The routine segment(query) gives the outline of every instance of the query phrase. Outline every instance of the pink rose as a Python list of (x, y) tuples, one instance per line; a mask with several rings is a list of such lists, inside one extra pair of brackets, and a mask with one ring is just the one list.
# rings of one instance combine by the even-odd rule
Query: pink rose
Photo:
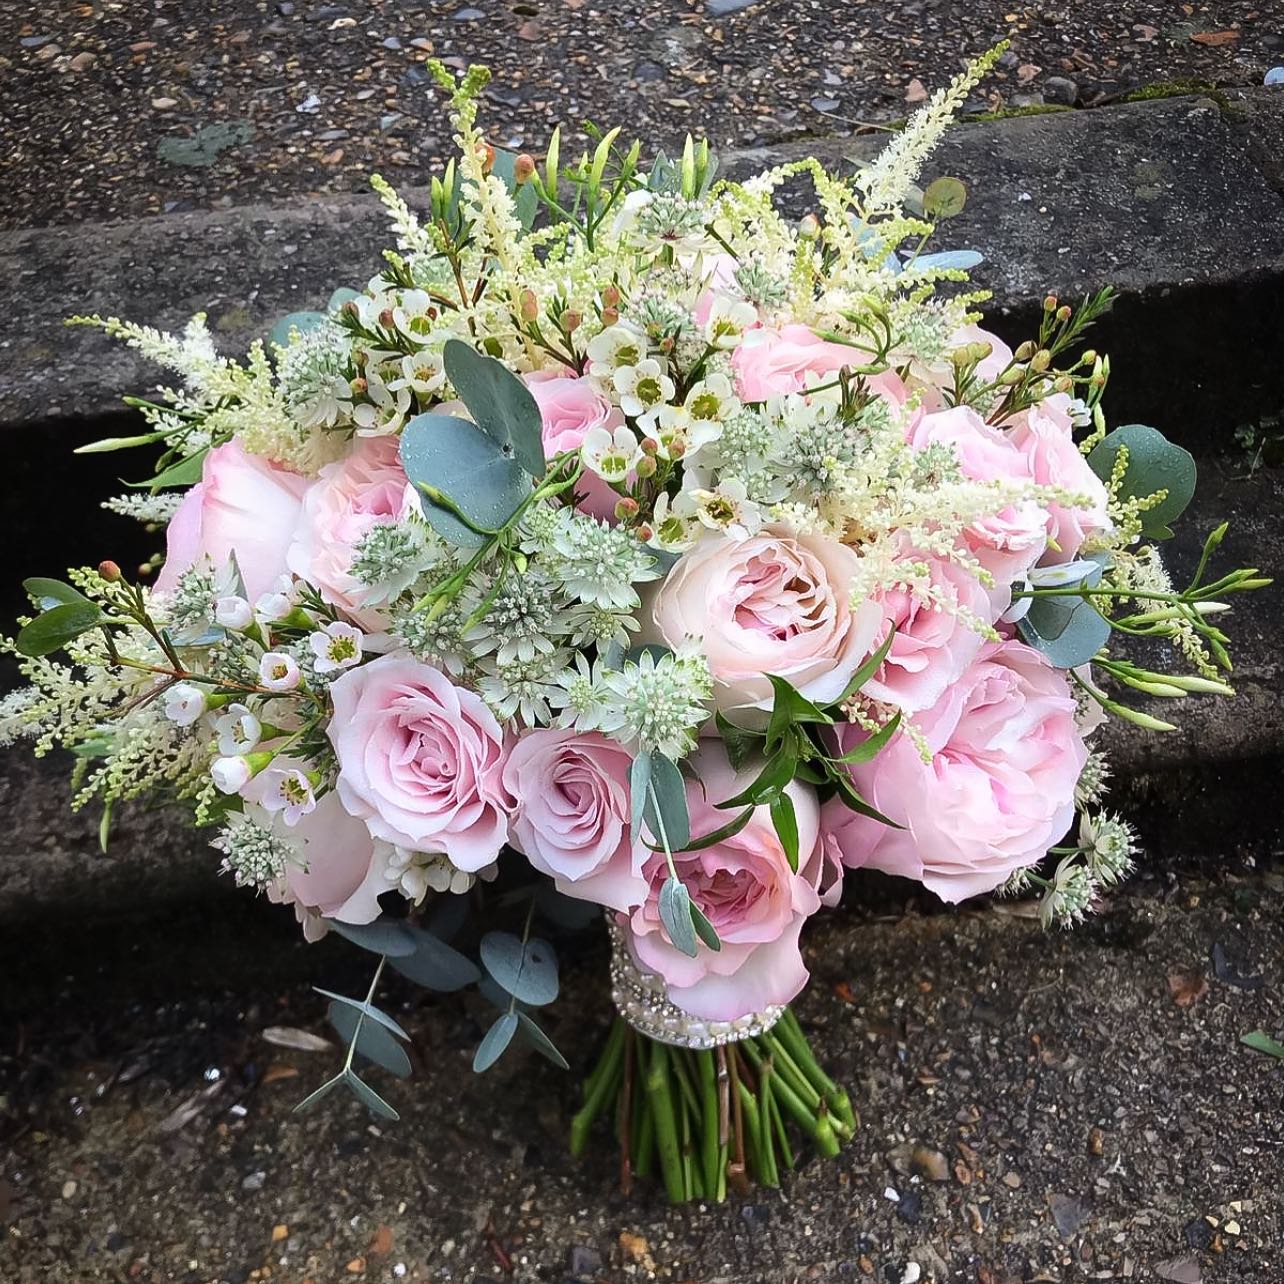
[(1054, 504), (1047, 508), (1048, 547), (1042, 563), (1061, 564), (1073, 560), (1088, 537), (1109, 529), (1108, 493), (1104, 484), (1093, 472), (1073, 439), (1073, 425), (1067, 409), (1068, 396), (1055, 394), (1044, 402), (1031, 408), (1021, 416), (1012, 433), (1012, 441), (1025, 456), (1035, 482), (1088, 496), (1092, 502), (1089, 508), (1068, 508)]
[[(302, 842), (301, 862), (288, 864), (284, 876), (268, 890), (269, 899), (278, 903), (293, 904), (309, 939), (316, 939), (325, 932), (322, 917), (359, 925), (373, 921), (381, 913), (377, 897), (393, 885), (384, 874), (384, 862), (377, 858), (375, 843), (366, 827), (344, 809), (337, 794), (332, 791), (318, 799), (315, 809), (304, 815), (285, 833), (293, 843)], [(271, 828), (271, 817), (264, 812), (261, 823)]]
[(348, 573), (357, 546), (376, 525), (400, 521), (418, 509), (417, 499), (400, 462), (398, 440), (395, 436), (359, 437), (347, 457), (324, 467), (304, 497), (302, 519), (286, 556), (291, 571), (317, 588), (323, 599), (345, 612), (365, 628), (377, 630), (386, 622), (381, 612), (363, 606), (368, 589)]
[[(624, 413), (611, 403), (594, 381), (554, 369), (525, 374), (524, 379), (540, 410), (542, 422), (542, 440), (546, 454), (551, 458), (557, 453), (578, 450), (590, 430), (601, 427), (611, 431), (624, 424)], [(585, 498), (579, 506), (582, 511), (601, 519), (614, 521), (615, 505), (620, 497), (600, 476), (585, 472), (577, 487)]]
[[(964, 477), (976, 481), (1033, 481), (1029, 459), (1006, 434), (985, 422), (971, 407), (960, 406), (923, 415), (909, 432), (908, 443), (917, 451), (936, 444), (951, 447)], [(979, 519), (965, 533), (967, 547), (1000, 584), (1009, 584), (1036, 563), (1046, 547), (1047, 527), (1045, 511), (1031, 500), (1006, 506), (993, 515)]]
[(623, 747), (598, 732), (578, 733), (569, 730), (539, 729), (526, 732), (512, 747), (503, 774), (504, 788), (518, 801), (513, 823), (513, 842), (536, 869), (554, 878), (559, 892), (625, 911), (642, 902), (647, 890), (640, 873), (641, 855), (635, 852), (630, 836), (631, 818), (629, 779), (631, 756)]
[(337, 790), (347, 810), (364, 821), (372, 836), (412, 851), (443, 853), (459, 869), (473, 873), (493, 863), (507, 839), (512, 802), (502, 784), (504, 736), (493, 714), (475, 693), (455, 687), (441, 672), (396, 652), (344, 673), (330, 687), (334, 713), (328, 731), (339, 766)]
[(905, 560), (925, 563), (929, 569), (929, 588), (945, 600), (940, 606), (905, 588), (894, 588), (874, 595), (886, 621), (875, 641), (874, 650), (885, 640), (889, 625), (897, 630), (886, 658), (877, 673), (862, 687), (862, 693), (911, 713), (929, 708), (966, 670), (980, 650), (984, 640), (976, 628), (958, 614), (960, 610), (984, 625), (993, 625), (1010, 604), (1010, 589), (987, 590), (972, 573), (945, 559), (909, 551)]
[(765, 533), (737, 542), (718, 535), (708, 536), (680, 558), (653, 597), (652, 618), (661, 639), (675, 650), (697, 640), (714, 677), (715, 700), (720, 709), (770, 708), (773, 694), (767, 674), (784, 677), (813, 702), (836, 701), (869, 651), (881, 617), (877, 606), (867, 600), (854, 609), (851, 604), (851, 584), (860, 560), (855, 551), (836, 541), (819, 535), (790, 536)]
[(174, 591), (182, 574), (203, 558), (208, 558), (216, 570), (222, 570), (234, 552), (245, 586), (250, 602), (269, 591), (286, 569), (285, 553), (299, 520), (301, 498), (309, 484), (308, 479), (271, 463), (266, 458), (248, 453), (234, 440), (209, 451), (203, 463), (202, 480), (187, 492), (167, 528), (167, 557), (154, 586), (160, 594)]
[[(931, 709), (916, 718), (933, 758), (925, 764), (911, 738), (899, 735), (870, 762), (850, 769), (854, 787), (876, 808), (905, 828), (896, 830), (846, 809), (837, 799), (827, 804), (823, 824), (834, 835), (849, 867), (866, 866), (920, 881), (944, 900), (954, 902), (995, 889), (1015, 871), (1036, 863), (1069, 829), (1075, 811), (1074, 790), (1088, 753), (1075, 722), (1076, 705), (1065, 679), (1040, 653), (1016, 640), (986, 644), (974, 664)], [(839, 736), (844, 750), (865, 734), (849, 724)]]
[[(717, 953), (701, 943), (694, 959), (678, 951), (670, 942), (659, 917), (658, 895), (669, 874), (665, 855), (646, 849), (642, 873), (648, 888), (647, 899), (623, 922), (638, 965), (665, 978), (670, 999), (690, 1014), (710, 1020), (731, 1020), (795, 998), (809, 977), (798, 946), (802, 924), (822, 904), (816, 887), (824, 872), (824, 854), (819, 857), (819, 811), (813, 791), (795, 782), (787, 787), (797, 815), (800, 846), (799, 872), (793, 872), (764, 805), (735, 836), (701, 850), (675, 854), (676, 868), (691, 897), (716, 930), (722, 947)], [(725, 825), (731, 813), (715, 809), (713, 803), (733, 796), (751, 780), (755, 769), (733, 772), (720, 745), (705, 741), (690, 758), (699, 783), (688, 782), (687, 791), (693, 837)]]
[[(809, 385), (827, 381), (824, 376), (835, 375), (841, 368), (861, 366), (870, 362), (870, 353), (860, 348), (822, 339), (805, 324), (789, 324), (778, 330), (760, 328), (748, 330), (733, 354), (732, 364), (737, 377), (738, 394), (744, 402), (757, 402), (788, 393), (805, 392)], [(900, 405), (907, 397), (905, 387), (893, 370), (870, 377), (869, 382), (875, 391)]]

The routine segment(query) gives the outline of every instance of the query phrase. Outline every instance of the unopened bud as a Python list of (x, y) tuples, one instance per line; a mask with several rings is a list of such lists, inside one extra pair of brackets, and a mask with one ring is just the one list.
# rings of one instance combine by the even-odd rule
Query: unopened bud
[(644, 455), (638, 462), (635, 468), (636, 475), (640, 478), (645, 479), (652, 477), (657, 472), (657, 464), (655, 458), (649, 455)]
[(530, 322), (536, 320), (539, 311), (537, 298), (533, 290), (527, 288), (522, 290), (520, 297), (520, 313), (523, 321)]
[(675, 341), (672, 335), (667, 335), (660, 340), (659, 345), (660, 349), (667, 354), (672, 352), (675, 346)]
[(578, 311), (568, 310), (562, 314), (561, 321), (561, 325), (564, 332), (569, 335), (579, 328), (582, 322), (582, 316)]
[(637, 516), (640, 509), (638, 502), (633, 498), (626, 496), (618, 500), (615, 506), (614, 513), (617, 521), (625, 522)]
[(819, 236), (821, 227), (820, 222), (816, 215), (812, 213), (808, 213), (801, 218), (798, 225), (799, 234), (806, 239), (814, 239)]
[(359, 310), (354, 300), (351, 299), (343, 304), (341, 311), (346, 315), (354, 318), (359, 316)]
[(1014, 386), (1022, 382), (1027, 373), (1025, 367), (1012, 367), (1007, 370), (1000, 376), (999, 383), (1004, 386)]
[(1088, 349), (1082, 355), (1080, 359), (1080, 364), (1087, 366), (1093, 365), (1097, 362), (1098, 355), (1096, 351), (1092, 349)]
[(1057, 312), (1057, 318), (1059, 322), (1064, 323), (1069, 322), (1073, 314), (1072, 308), (1068, 305), (1062, 305)]
[(602, 322), (605, 327), (613, 326), (618, 322), (620, 313), (617, 308), (611, 307), (604, 307), (602, 311)]
[(1042, 373), (1048, 369), (1052, 359), (1052, 355), (1050, 351), (1046, 349), (1040, 349), (1031, 357), (1029, 362), (1031, 369), (1038, 373)]
[(366, 393), (368, 389), (368, 381), (363, 377), (359, 376), (350, 381), (350, 386), (351, 390), (354, 395), (362, 395)]
[(1043, 307), (1046, 312), (1051, 312), (1055, 311), (1058, 305), (1057, 295), (1049, 293), (1045, 298), (1043, 302)]
[(668, 455), (671, 460), (679, 460), (684, 457), (687, 449), (685, 441), (679, 438), (671, 442), (668, 447)]
[(1073, 379), (1067, 375), (1062, 375), (1055, 380), (1053, 386), (1056, 392), (1065, 394), (1071, 392), (1074, 386)]
[(391, 329), (394, 324), (394, 315), (392, 309), (386, 308), (379, 313), (379, 324), (385, 329)]
[(119, 582), (122, 578), (122, 570), (115, 561), (109, 559), (101, 562), (98, 568), (98, 573), (103, 580), (109, 583)]
[(1019, 362), (1028, 362), (1034, 355), (1036, 351), (1036, 347), (1033, 342), (1027, 340), (1020, 345), (1014, 354), (1015, 360)]
[(536, 167), (534, 159), (528, 154), (524, 153), (517, 156), (514, 163), (514, 181), (519, 186), (524, 184), (534, 175)]
[(660, 446), (659, 442), (653, 437), (645, 437), (640, 444), (640, 448), (644, 454), (653, 457), (659, 452)]
[(618, 308), (620, 301), (620, 292), (617, 286), (613, 284), (608, 284), (601, 289), (601, 298), (604, 309), (614, 309)]
[(635, 533), (638, 540), (645, 543), (650, 541), (654, 535), (653, 527), (647, 523), (643, 523), (635, 528)]
[(480, 151), (483, 173), (489, 175), (493, 169), (495, 158), (495, 149), (491, 144), (483, 142), (480, 147)]

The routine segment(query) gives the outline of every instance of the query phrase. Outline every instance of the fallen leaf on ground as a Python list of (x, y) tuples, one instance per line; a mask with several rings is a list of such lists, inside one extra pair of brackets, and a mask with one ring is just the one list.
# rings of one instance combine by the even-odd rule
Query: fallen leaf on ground
[(921, 80), (915, 78), (910, 81), (905, 93), (905, 102), (912, 105), (924, 102), (928, 96), (928, 91)]
[(1238, 42), (1240, 32), (1233, 30), (1223, 30), (1211, 32), (1196, 32), (1191, 35), (1191, 41), (1208, 46), (1224, 46)]
[(1177, 1005), (1182, 1008), (1189, 1008), (1208, 991), (1208, 980), (1201, 974), (1189, 969), (1182, 969), (1168, 975), (1168, 983), (1170, 992)]
[(327, 1039), (297, 1027), (272, 1026), (264, 1029), (262, 1033), (265, 1040), (274, 1045), (302, 1051), (320, 1052), (331, 1050), (332, 1044)]

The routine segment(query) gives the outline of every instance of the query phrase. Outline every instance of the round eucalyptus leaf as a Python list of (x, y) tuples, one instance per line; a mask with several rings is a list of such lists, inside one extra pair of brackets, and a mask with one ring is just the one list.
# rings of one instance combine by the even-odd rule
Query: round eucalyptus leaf
[(329, 1005), (327, 1016), (331, 1024), (345, 1043), (351, 1044), (355, 1035), (357, 1053), (399, 1077), (408, 1077), (411, 1072), (411, 1063), (405, 1049), (384, 1025), (361, 1018), (357, 1009), (336, 1001)]
[(390, 965), (417, 984), (432, 991), (444, 993), (456, 991), (476, 982), (482, 974), (474, 962), (433, 934), (413, 925), (407, 925), (406, 929), (415, 943), (414, 953), (389, 959)]
[(962, 181), (954, 177), (942, 176), (930, 183), (923, 193), (923, 209), (929, 219), (949, 219), (961, 213), (966, 203), (967, 189)]
[(527, 1014), (519, 1012), (518, 1016), (520, 1033), (538, 1052), (555, 1065), (562, 1069), (569, 1069), (569, 1064), (541, 1027)]
[(296, 330), (304, 334), (319, 326), (326, 318), (324, 313), (312, 311), (301, 311), (290, 313), (279, 319), (270, 329), (267, 336), (269, 344), (285, 348), (288, 344), (291, 330)]
[(474, 1073), (481, 1073), (490, 1068), (500, 1057), (510, 1044), (519, 1026), (519, 1015), (514, 1012), (506, 1012), (501, 1014), (487, 1031), (476, 1051), (473, 1062)]
[(442, 347), (445, 372), (479, 428), (517, 461), (532, 477), (543, 478), (546, 469), (542, 438), (542, 418), (538, 405), (525, 383), (501, 361), (481, 354), (464, 341), (452, 338)]
[(508, 993), (523, 1003), (533, 1006), (542, 1006), (556, 1000), (559, 986), (556, 956), (550, 944), (537, 938), (531, 938), (524, 945), (517, 936), (504, 932), (489, 932), (480, 941), (480, 951), (483, 964), (496, 982)]
[(1070, 669), (1090, 661), (1108, 640), (1111, 632), (1110, 624), (1088, 601), (1077, 599), (1038, 598), (1018, 624), (1018, 629), (1027, 643), (1044, 654), (1055, 667)]
[[(443, 538), (459, 547), (479, 547), (488, 537), (477, 530), (493, 531), (503, 527), (531, 491), (530, 479), (510, 447), (506, 449), (474, 422), (430, 412), (413, 417), (406, 426), (400, 439), (400, 454), (407, 476), (423, 496), (424, 516)], [(454, 515), (446, 504), (434, 498), (439, 495), (463, 513), (467, 522)]]
[(394, 1122), (400, 1119), (398, 1112), (353, 1072), (349, 1069), (344, 1073), (343, 1080), (356, 1097), (375, 1114)]
[(1186, 508), (1194, 495), (1197, 475), (1195, 461), (1189, 452), (1167, 440), (1157, 429), (1140, 424), (1117, 427), (1094, 447), (1087, 457), (1087, 462), (1098, 477), (1108, 484), (1121, 446), (1127, 449), (1127, 465), (1119, 494), (1123, 499), (1145, 498), (1162, 490), (1168, 492), (1161, 502), (1141, 515), (1143, 533), (1152, 538), (1169, 538), (1172, 534), (1170, 525)]
[(409, 1041), (409, 1036), (395, 1019), (368, 1001), (349, 997), (318, 987), (313, 987), (317, 992), (355, 1012), (363, 1014), (366, 1019), (380, 1025), (400, 1038)]
[(414, 952), (416, 945), (406, 923), (393, 919), (381, 918), (367, 924), (351, 924), (332, 919), (325, 920), (333, 931), (347, 940), (371, 952), (384, 955), (391, 959), (408, 956)]
[(652, 752), (650, 774), (644, 804), (644, 814), (647, 825), (656, 841), (672, 852), (683, 850), (690, 841), (690, 823), (685, 784), (679, 768), (673, 761), (656, 752)]
[(332, 293), (327, 305), (327, 312), (332, 314), (337, 312), (349, 301), (361, 297), (361, 292), (349, 287), (338, 287)]

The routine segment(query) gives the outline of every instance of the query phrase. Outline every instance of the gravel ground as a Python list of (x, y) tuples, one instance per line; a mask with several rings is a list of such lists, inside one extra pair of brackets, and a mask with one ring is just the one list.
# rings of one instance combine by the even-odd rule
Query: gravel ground
[(1189, 78), (1217, 84), (1260, 84), (1264, 69), (1284, 61), (1284, 9), (1274, 0), (1134, 0), (1041, 0), (1036, 4), (979, 0), (533, 0), (211, 0), (196, 7), (176, 0), (88, 0), (56, 6), (0, 0), (0, 227), (105, 219), (333, 191), (360, 191), (374, 168), (403, 183), (421, 182), (447, 146), (440, 105), (420, 64), (428, 51), (454, 64), (484, 60), (496, 70), (489, 111), (497, 141), (538, 150), (555, 122), (577, 131), (585, 119), (625, 123), (654, 143), (704, 128), (721, 148), (819, 133), (839, 133), (900, 115), (959, 67), (961, 58), (1011, 34), (1013, 48), (974, 105), (979, 110), (1043, 103), (1096, 105), (1138, 87)]
[[(308, 950), (288, 942), (282, 914), (248, 901), (235, 918), (182, 917), (104, 942), (78, 931), (0, 944), (9, 1000), (23, 1003), (0, 1040), (0, 1277), (12, 1284), (87, 1284), (92, 1281), (330, 1284), (350, 1279), (475, 1284), (657, 1280), (728, 1284), (822, 1281), (1017, 1284), (1126, 1279), (1183, 1283), (1278, 1282), (1284, 1253), (1284, 1064), (1239, 1045), (1244, 1032), (1284, 1026), (1284, 870), (1226, 857), (1216, 878), (1154, 876), (1076, 933), (1047, 935), (1010, 908), (954, 913), (839, 911), (807, 935), (813, 980), (799, 1007), (821, 1057), (851, 1089), (865, 1122), (838, 1161), (808, 1163), (777, 1191), (719, 1207), (669, 1210), (650, 1188), (621, 1198), (609, 1141), (577, 1166), (564, 1145), (578, 1077), (511, 1055), (480, 1081), (466, 1067), (486, 1017), (465, 1000), (424, 1000), (400, 1013), (414, 1037), (417, 1078), (377, 1084), (404, 1112), (399, 1125), (379, 1125), (348, 1100), (299, 1118), (289, 1108), (330, 1073), (336, 1053), (290, 1051), (263, 1038), (270, 1025), (325, 1033), (311, 979), (338, 988), (360, 986), (357, 953), (338, 941)], [(568, 964), (551, 1032), (581, 1072), (601, 1039), (607, 1007), (600, 941)]]

